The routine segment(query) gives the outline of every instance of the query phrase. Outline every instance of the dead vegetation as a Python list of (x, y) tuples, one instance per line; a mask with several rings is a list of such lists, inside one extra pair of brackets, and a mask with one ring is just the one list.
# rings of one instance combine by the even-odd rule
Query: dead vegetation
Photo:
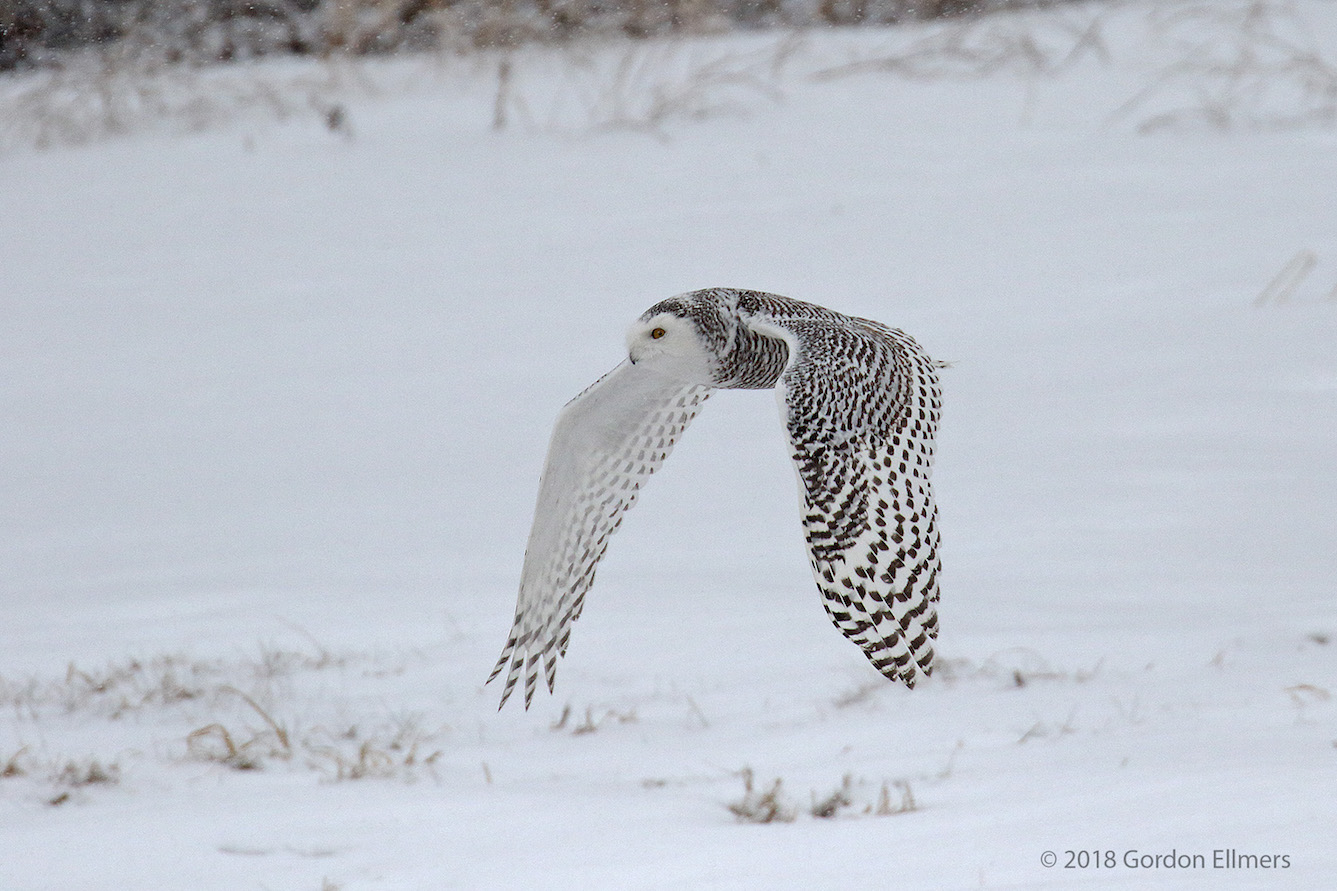
[(28, 779), (34, 781), (47, 790), (42, 795), (42, 800), (49, 805), (58, 806), (75, 800), (83, 790), (93, 787), (110, 787), (120, 783), (122, 770), (118, 761), (95, 757), (71, 758), (66, 757), (44, 758), (34, 755), (29, 746), (23, 746), (0, 764), (0, 780)]
[[(1140, 70), (1148, 83), (1108, 115), (1111, 124), (1131, 123), (1141, 133), (1200, 127), (1219, 129), (1270, 129), (1337, 122), (1337, 67), (1294, 2), (1287, 0), (1227, 0), (1213, 3), (1182, 3), (1142, 10), (1094, 4), (963, 17), (888, 32), (881, 50), (851, 35), (847, 61), (833, 65), (823, 59), (806, 58), (809, 31), (797, 30), (750, 52), (710, 41), (670, 39), (616, 45), (579, 43), (565, 47), (555, 56), (507, 53), (497, 61), (493, 127), (565, 132), (628, 130), (664, 137), (668, 123), (746, 112), (759, 104), (782, 102), (787, 79), (796, 74), (822, 84), (858, 75), (888, 75), (910, 80), (979, 79), (1004, 74), (1028, 78), (1056, 78), (1086, 62), (1107, 69), (1120, 65)], [(1133, 29), (1110, 27), (1115, 16), (1135, 17)]]
[(362, 56), (426, 50), (463, 52), (469, 49), (510, 48), (526, 44), (563, 44), (590, 38), (645, 38), (714, 33), (742, 29), (889, 24), (966, 16), (1030, 6), (1051, 6), (1072, 0), (802, 0), (795, 2), (736, 3), (729, 0), (559, 0), (267, 0), (261, 3), (238, 0), (134, 0), (91, 4), (77, 0), (12, 0), (0, 5), (0, 71), (60, 65), (71, 51), (130, 46), (138, 53), (158, 55), (169, 62), (196, 65), (252, 60), (272, 56)]
[(23, 746), (10, 756), (0, 767), (0, 779), (4, 779), (25, 776), (28, 771), (22, 763), (29, 751), (29, 747)]
[[(468, 61), (436, 65), (436, 75), (476, 81), (491, 94), (491, 127), (564, 134), (630, 130), (663, 139), (673, 123), (747, 112), (782, 100), (793, 77), (828, 83), (857, 75), (884, 75), (914, 80), (975, 79), (999, 75), (1053, 79), (1084, 63), (1137, 68), (1146, 84), (1107, 116), (1113, 125), (1131, 124), (1140, 133), (1196, 128), (1223, 130), (1329, 125), (1337, 121), (1337, 66), (1293, 1), (1235, 0), (1141, 8), (1120, 5), (1000, 2), (974, 6), (979, 15), (928, 3), (899, 2), (899, 12), (852, 14), (854, 23), (926, 22), (885, 32), (881, 47), (852, 31), (842, 38), (849, 59), (805, 58), (813, 21), (845, 21), (842, 4), (826, 4), (813, 20), (766, 20), (778, 36), (741, 42), (700, 36), (732, 27), (694, 1), (682, 0), (681, 9), (640, 4), (646, 16), (669, 8), (668, 26), (587, 29), (556, 23), (524, 13), (514, 5), (416, 4), (412, 15), (435, 36), (424, 42), (443, 51), (431, 59)], [(204, 53), (175, 51), (159, 24), (115, 25), (118, 38), (59, 53), (58, 60), (0, 82), (0, 147), (75, 145), (150, 129), (190, 133), (244, 120), (311, 120), (344, 141), (355, 138), (349, 103), (388, 88), (352, 57), (410, 45), (392, 38), (377, 42), (400, 0), (339, 4), (344, 17), (317, 30), (331, 40), (329, 51), (303, 50), (304, 61), (293, 65), (217, 64), (218, 59), (252, 58), (236, 49), (236, 36), (213, 39)], [(264, 33), (286, 35), (274, 45), (315, 45), (267, 19)], [(578, 18), (595, 10), (561, 6)], [(629, 16), (632, 6), (607, 8)], [(555, 40), (540, 39), (552, 27)]]
[(424, 776), (435, 779), (434, 767), (443, 754), (443, 750), (431, 744), (438, 736), (415, 727), (365, 729), (356, 725), (333, 731), (321, 725), (293, 730), (262, 712), (264, 727), (241, 724), (235, 732), (220, 723), (209, 724), (190, 733), (187, 738), (187, 755), (191, 760), (216, 763), (237, 771), (259, 771), (275, 763), (303, 764), (333, 781), (372, 779), (393, 779), (414, 780)]
[[(842, 816), (890, 816), (912, 812), (918, 809), (911, 787), (906, 780), (882, 780), (874, 798), (872, 794), (873, 785), (846, 773), (834, 791), (820, 795), (813, 789), (807, 813), (815, 819), (831, 819)], [(726, 806), (739, 822), (756, 823), (795, 822), (801, 809), (786, 793), (781, 779), (777, 778), (763, 790), (756, 787), (753, 769), (745, 767), (738, 774), (744, 782), (744, 793), (742, 798)]]
[(348, 96), (366, 94), (372, 89), (357, 67), (330, 60), (295, 67), (225, 66), (204, 68), (184, 65), (149, 56), (139, 56), (119, 46), (66, 57), (59, 67), (23, 74), (0, 87), (0, 149), (28, 144), (40, 149), (83, 144), (133, 133), (158, 130), (174, 133), (200, 132), (245, 119), (283, 121), (315, 118), (339, 136), (350, 132), (344, 104)]
[(91, 758), (81, 761), (68, 761), (58, 766), (52, 777), (52, 781), (58, 785), (75, 789), (89, 786), (114, 785), (120, 781), (120, 768), (116, 763), (103, 764), (98, 758)]
[(1193, 129), (1266, 130), (1337, 122), (1337, 66), (1333, 48), (1324, 46), (1294, 0), (1220, 0), (1147, 6), (1132, 45), (1116, 47), (1108, 35), (1110, 19), (1130, 15), (1127, 9), (1093, 5), (1031, 13), (1012, 13), (964, 19), (925, 27), (921, 36), (894, 42), (894, 46), (816, 71), (818, 81), (859, 74), (882, 73), (913, 80), (976, 79), (1004, 73), (1034, 77), (1053, 77), (1088, 59), (1108, 68), (1132, 50), (1146, 58), (1146, 84), (1110, 113), (1111, 124), (1131, 123), (1140, 133)]
[[(1294, 304), (1324, 302), (1337, 304), (1337, 283), (1325, 293), (1320, 288), (1305, 287), (1319, 262), (1318, 253), (1305, 247), (1297, 252), (1280, 270), (1255, 298), (1254, 305), (1258, 307), (1276, 307)], [(1309, 639), (1321, 644), (1327, 644), (1326, 635), (1314, 634)]]
[[(119, 735), (132, 734), (141, 726), (175, 735), (176, 744), (168, 747), (169, 759), (181, 763), (208, 763), (243, 772), (280, 767), (312, 771), (331, 781), (378, 778), (410, 780), (435, 777), (435, 767), (443, 752), (438, 742), (445, 728), (431, 729), (416, 715), (373, 716), (355, 723), (298, 719), (283, 715), (271, 703), (295, 699), (303, 682), (314, 682), (323, 672), (353, 673), (367, 678), (396, 674), (373, 657), (336, 655), (317, 645), (311, 650), (261, 646), (255, 656), (234, 660), (207, 660), (178, 655), (116, 661), (94, 669), (71, 664), (61, 678), (0, 679), (0, 706), (14, 710), (21, 735), (23, 724), (65, 723), (78, 728), (100, 720), (121, 724)], [(31, 746), (23, 745), (0, 763), (0, 780), (49, 777), (67, 801), (72, 793), (87, 786), (115, 784), (120, 778), (120, 762), (162, 745), (150, 740), (115, 758), (97, 756), (81, 759), (34, 755)], [(181, 735), (181, 725), (192, 728)]]
[[(1038, 652), (1028, 648), (1018, 647), (1001, 650), (982, 660), (963, 658), (952, 659), (940, 658), (935, 661), (933, 680), (948, 685), (981, 681), (1006, 688), (1019, 689), (1039, 683), (1088, 683), (1100, 675), (1104, 667), (1103, 659), (1097, 661), (1089, 668), (1066, 669), (1054, 666)], [(901, 689), (880, 676), (872, 676), (834, 697), (830, 703), (839, 710), (872, 703), (883, 691)]]
[(219, 687), (219, 693), (229, 693), (238, 697), (262, 719), (264, 726), (259, 730), (246, 729), (244, 736), (237, 737), (222, 723), (211, 723), (193, 731), (186, 737), (187, 753), (196, 760), (217, 762), (237, 770), (260, 770), (267, 759), (289, 760), (293, 753), (291, 735), (286, 727), (277, 721), (250, 696), (229, 685)]
[(601, 714), (596, 718), (593, 706), (587, 706), (584, 711), (584, 717), (577, 723), (571, 723), (573, 712), (571, 705), (567, 703), (558, 719), (550, 725), (550, 730), (554, 732), (569, 731), (571, 735), (582, 735), (595, 733), (600, 727), (610, 722), (621, 724), (629, 724), (636, 723), (638, 719), (635, 709), (620, 710), (608, 708), (601, 710)]
[(176, 655), (167, 655), (147, 660), (131, 659), (98, 667), (82, 667), (72, 662), (68, 666), (62, 679), (43, 679), (33, 677), (13, 679), (0, 676), (0, 707), (33, 716), (47, 709), (56, 708), (66, 713), (93, 711), (111, 718), (118, 718), (128, 712), (144, 708), (165, 706), (197, 698), (204, 693), (212, 677), (217, 675), (217, 666)]
[(759, 48), (744, 51), (724, 45), (676, 40), (626, 44), (617, 54), (577, 47), (566, 53), (564, 90), (557, 95), (546, 125), (550, 129), (644, 131), (663, 138), (665, 125), (678, 121), (744, 114), (760, 102), (779, 103), (782, 99), (781, 79), (804, 45), (803, 36), (789, 33)]
[(944, 659), (935, 666), (934, 676), (952, 684), (968, 680), (987, 680), (1018, 689), (1042, 682), (1064, 682), (1085, 684), (1101, 675), (1105, 660), (1099, 659), (1089, 668), (1065, 669), (1054, 666), (1039, 653), (1029, 648), (1016, 647), (1001, 650), (978, 662), (970, 659)]
[(1133, 120), (1140, 132), (1150, 133), (1167, 130), (1208, 129), (1223, 131), (1237, 129), (1263, 130), (1332, 123), (1337, 119), (1337, 61), (1319, 42), (1312, 27), (1294, 3), (1281, 0), (1250, 0), (1241, 2), (1178, 4), (1149, 12), (1148, 41), (1162, 60), (1149, 83), (1114, 112), (1113, 121)]
[(167, 654), (145, 659), (135, 658), (109, 662), (101, 666), (82, 666), (71, 661), (62, 678), (0, 678), (0, 707), (35, 716), (53, 707), (67, 713), (93, 713), (114, 719), (135, 711), (165, 707), (237, 692), (228, 679), (246, 683), (261, 683), (364, 661), (368, 657), (336, 657), (326, 651), (308, 652), (261, 645), (254, 656), (233, 660), (199, 659), (183, 654)]
[(792, 822), (797, 818), (798, 809), (783, 793), (781, 779), (777, 778), (764, 792), (758, 791), (754, 784), (754, 775), (751, 769), (745, 767), (739, 772), (744, 784), (744, 793), (742, 798), (727, 805), (728, 809), (740, 822), (757, 823)]
[(1012, 14), (963, 19), (923, 29), (923, 33), (888, 49), (872, 52), (840, 65), (825, 67), (813, 73), (816, 80), (827, 81), (858, 74), (883, 73), (916, 80), (977, 79), (1000, 73), (1056, 75), (1089, 57), (1108, 65), (1113, 56), (1104, 34), (1104, 15), (1097, 9), (1086, 7), (1073, 12), (1053, 10), (1038, 14)]
[(260, 721), (259, 725), (239, 718), (232, 727), (216, 721), (193, 730), (186, 738), (187, 757), (195, 761), (216, 763), (237, 771), (259, 771), (273, 764), (303, 765), (334, 781), (356, 780), (373, 778), (415, 780), (423, 776), (435, 778), (434, 767), (444, 752), (434, 744), (441, 732), (425, 730), (417, 716), (401, 717), (368, 727), (353, 723), (332, 730), (326, 723), (300, 727), (296, 722), (278, 720), (252, 697), (234, 688), (226, 687), (221, 690), (239, 698)]

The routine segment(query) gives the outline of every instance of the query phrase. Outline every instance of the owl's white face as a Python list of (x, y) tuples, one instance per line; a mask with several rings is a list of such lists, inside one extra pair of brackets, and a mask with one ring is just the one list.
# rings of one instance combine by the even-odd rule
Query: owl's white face
[(627, 340), (629, 357), (634, 364), (644, 365), (672, 378), (692, 383), (709, 384), (712, 380), (715, 361), (707, 349), (700, 334), (692, 321), (670, 313), (659, 313), (649, 318), (637, 321), (630, 329)]

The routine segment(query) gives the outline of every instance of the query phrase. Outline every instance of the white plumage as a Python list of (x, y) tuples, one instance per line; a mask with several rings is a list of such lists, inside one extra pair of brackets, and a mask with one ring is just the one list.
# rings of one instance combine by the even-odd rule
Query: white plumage
[(814, 576), (832, 621), (886, 677), (911, 685), (932, 671), (939, 569), (937, 513), (930, 480), (941, 399), (935, 364), (911, 338), (898, 330), (777, 295), (734, 289), (707, 289), (664, 300), (643, 314), (628, 334), (629, 358), (571, 401), (560, 413), (550, 442), (526, 553), (513, 627), (490, 681), (506, 670), (503, 706), (523, 675), (528, 709), (542, 667), (549, 688), (608, 542), (644, 481), (660, 467), (713, 388), (777, 388), (800, 485), (803, 522)]

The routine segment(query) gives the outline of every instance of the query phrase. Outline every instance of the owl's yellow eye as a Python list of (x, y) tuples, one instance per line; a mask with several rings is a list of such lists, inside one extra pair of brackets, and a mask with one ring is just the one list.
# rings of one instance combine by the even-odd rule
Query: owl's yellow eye
[(665, 329), (659, 327), (655, 327), (650, 333), (651, 339), (659, 339), (663, 337), (666, 333)]

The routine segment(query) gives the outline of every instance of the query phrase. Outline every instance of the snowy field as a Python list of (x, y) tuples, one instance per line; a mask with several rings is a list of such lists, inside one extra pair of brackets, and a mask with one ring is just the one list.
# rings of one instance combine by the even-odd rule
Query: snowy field
[[(80, 147), (10, 148), (0, 164), (0, 889), (873, 888), (1332, 888), (1337, 871), (1337, 141), (1313, 67), (1173, 68), (1186, 35), (1221, 21), (1167, 21), (1163, 7), (1137, 5), (998, 19), (991, 30), (832, 33), (781, 45), (773, 35), (657, 47), (517, 54), (499, 106), (495, 61), (372, 64), (339, 98), (343, 121), (242, 114), (200, 134), (155, 127)], [(912, 693), (883, 681), (825, 617), (803, 553), (794, 477), (769, 393), (719, 392), (615, 537), (550, 696), (497, 713), (498, 685), (482, 686), (508, 632), (537, 480), (552, 420), (564, 402), (622, 359), (624, 327), (663, 296), (714, 284), (766, 289), (900, 326), (948, 361), (936, 476), (945, 549), (938, 674)], [(941, 48), (955, 38), (996, 47), (998, 34), (1035, 35), (1053, 66), (1006, 48), (999, 66)], [(1337, 3), (1294, 3), (1327, 58), (1337, 58)]]

